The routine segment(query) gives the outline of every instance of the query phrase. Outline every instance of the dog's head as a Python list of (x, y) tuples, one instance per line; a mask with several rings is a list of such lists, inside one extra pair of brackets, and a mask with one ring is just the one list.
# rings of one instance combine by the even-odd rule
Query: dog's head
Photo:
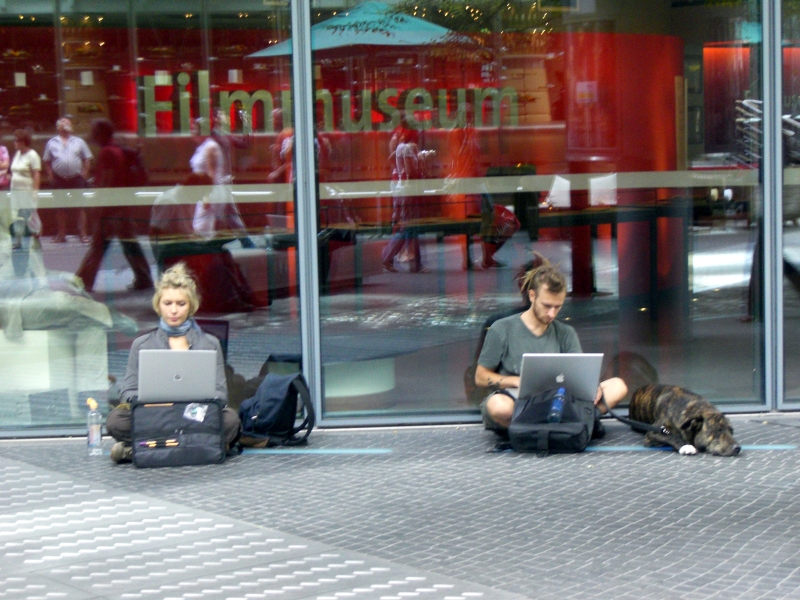
[(699, 451), (721, 456), (737, 456), (742, 449), (733, 436), (733, 429), (729, 421), (724, 415), (717, 413), (698, 413), (687, 415), (686, 420), (681, 424), (681, 428)]

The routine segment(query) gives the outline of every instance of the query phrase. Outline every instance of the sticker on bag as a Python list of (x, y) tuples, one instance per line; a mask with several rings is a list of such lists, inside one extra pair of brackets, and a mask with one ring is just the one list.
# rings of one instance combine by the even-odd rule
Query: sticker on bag
[(184, 418), (201, 423), (204, 421), (208, 408), (208, 404), (191, 403), (186, 406), (183, 415)]

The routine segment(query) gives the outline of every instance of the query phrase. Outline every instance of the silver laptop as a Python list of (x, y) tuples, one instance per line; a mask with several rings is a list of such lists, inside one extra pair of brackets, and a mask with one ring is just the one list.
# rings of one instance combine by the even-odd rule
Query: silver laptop
[(593, 400), (596, 396), (603, 359), (603, 353), (588, 353), (534, 354), (523, 354), (521, 366), (519, 397), (537, 394), (554, 388), (563, 387), (579, 398)]
[(153, 402), (209, 399), (216, 397), (216, 350), (194, 350), (188, 351), (161, 349), (142, 349), (139, 353), (139, 397), (138, 402)]

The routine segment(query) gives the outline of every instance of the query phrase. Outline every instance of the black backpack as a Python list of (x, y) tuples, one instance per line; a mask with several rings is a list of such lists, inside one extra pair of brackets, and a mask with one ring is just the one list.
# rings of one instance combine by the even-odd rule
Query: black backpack
[(569, 391), (565, 392), (563, 414), (560, 422), (550, 424), (547, 420), (553, 400), (558, 390), (554, 389), (529, 397), (521, 398), (516, 401), (511, 423), (508, 430), (510, 445), (515, 451), (523, 452), (552, 453), (581, 452), (585, 450), (593, 436), (596, 418), (600, 415), (596, 411), (592, 400), (585, 400), (574, 397)]
[[(315, 415), (306, 381), (301, 373), (281, 375), (271, 373), (266, 375), (253, 397), (243, 401), (239, 409), (239, 415), (242, 425), (242, 433), (239, 442), (242, 447), (264, 447), (282, 445), (300, 445), (305, 443), (315, 424)], [(299, 425), (296, 424), (298, 412), (302, 412), (303, 420)], [(298, 400), (302, 403), (299, 407)]]

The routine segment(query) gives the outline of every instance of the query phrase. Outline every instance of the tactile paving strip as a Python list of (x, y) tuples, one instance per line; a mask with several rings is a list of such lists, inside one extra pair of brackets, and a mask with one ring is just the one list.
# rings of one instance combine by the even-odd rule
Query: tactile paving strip
[(232, 519), (135, 494), (117, 494), (62, 475), (0, 458), (0, 599), (40, 600), (64, 599), (177, 600), (204, 599), (240, 600), (276, 598), (283, 600), (340, 600), (351, 597), (366, 600), (501, 600), (521, 597), (375, 559)]

